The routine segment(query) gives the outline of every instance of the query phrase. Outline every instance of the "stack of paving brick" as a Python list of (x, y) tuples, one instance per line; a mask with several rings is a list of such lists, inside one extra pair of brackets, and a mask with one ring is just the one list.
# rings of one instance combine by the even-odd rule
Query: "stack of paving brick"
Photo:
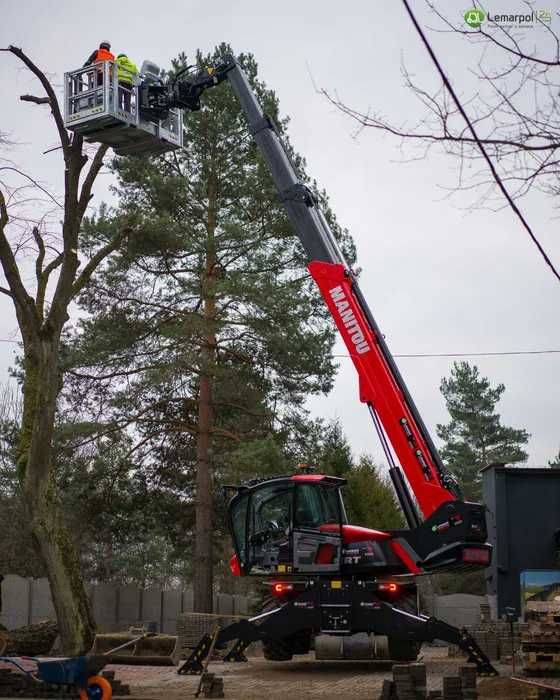
[(491, 660), (499, 660), (500, 656), (500, 633), (492, 624), (469, 630), (472, 636), (482, 651)]
[(244, 617), (242, 616), (209, 614), (201, 613), (190, 613), (182, 613), (177, 622), (178, 649), (180, 658), (188, 658), (192, 650), (198, 643), (203, 636), (207, 634), (213, 634), (217, 626), (222, 628)]
[(203, 697), (212, 698), (224, 698), (223, 678), (212, 673), (205, 673), (202, 679), (201, 690)]
[[(493, 661), (506, 657), (511, 657), (512, 651), (512, 630), (509, 622), (503, 620), (492, 621), (490, 615), (490, 605), (480, 604), (480, 622), (476, 625), (467, 627), (467, 629), (485, 654)], [(516, 654), (521, 648), (522, 635), (527, 629), (527, 623), (513, 622), (513, 649)], [(449, 645), (449, 657), (463, 655), (462, 651), (456, 645)]]
[(461, 666), (459, 676), (453, 676), (443, 677), (443, 689), (427, 691), (426, 669), (425, 664), (401, 664), (393, 666), (393, 680), (384, 681), (380, 700), (477, 700), (476, 679), (476, 666), (470, 665)]
[(530, 674), (556, 675), (560, 673), (560, 615), (552, 613), (546, 613), (537, 618), (529, 621), (528, 629), (522, 634), (522, 647), (525, 673)]
[(214, 614), (196, 613), (182, 613), (177, 622), (177, 626), (178, 646), (180, 658), (186, 658), (190, 655), (191, 651), (198, 643), (203, 636), (207, 634), (213, 634), (216, 628), (222, 626), (222, 617)]
[(112, 694), (119, 697), (126, 696), (130, 696), (130, 688), (127, 684), (123, 684), (120, 680), (115, 678), (115, 671), (102, 671), (101, 675), (110, 682), (112, 689)]

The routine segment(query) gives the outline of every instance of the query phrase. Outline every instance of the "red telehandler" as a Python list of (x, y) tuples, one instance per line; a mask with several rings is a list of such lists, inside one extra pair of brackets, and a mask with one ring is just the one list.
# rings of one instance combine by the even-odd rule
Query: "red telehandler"
[[(295, 654), (308, 652), (313, 634), (346, 635), (361, 632), (386, 636), (393, 660), (414, 660), (423, 641), (443, 640), (461, 646), (482, 673), (496, 674), (490, 662), (467, 632), (417, 612), (415, 577), (422, 574), (487, 567), (491, 559), (483, 505), (463, 501), (455, 479), (444, 466), (372, 314), (311, 190), (301, 182), (274, 123), (262, 110), (239, 63), (232, 58), (205, 72), (184, 70), (168, 82), (142, 86), (139, 100), (141, 113), (161, 120), (170, 108), (199, 109), (203, 91), (227, 79), (240, 102), (251, 133), (266, 162), (293, 227), (309, 258), (308, 270), (318, 286), (358, 371), (360, 400), (367, 406), (389, 463), (389, 472), (408, 526), (405, 530), (381, 531), (348, 524), (341, 494), (344, 479), (307, 471), (293, 475), (255, 480), (233, 488), (235, 493), (229, 504), (229, 526), (235, 551), (230, 566), (234, 575), (266, 578), (273, 596), (261, 614), (221, 629), (215, 641), (220, 648), (234, 642), (225, 659), (245, 660), (243, 650), (252, 642), (261, 640), (267, 658), (287, 660)], [(200, 672), (213, 640), (205, 635), (179, 671), (185, 673)]]

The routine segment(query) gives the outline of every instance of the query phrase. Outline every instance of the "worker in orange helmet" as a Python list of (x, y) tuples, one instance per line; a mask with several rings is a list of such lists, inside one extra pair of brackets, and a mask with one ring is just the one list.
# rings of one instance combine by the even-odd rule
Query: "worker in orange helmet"
[(99, 48), (93, 51), (84, 64), (84, 67), (90, 65), (94, 63), (108, 60), (112, 61), (116, 60), (114, 54), (110, 52), (111, 46), (110, 41), (102, 41), (99, 46)]
[[(84, 64), (84, 67), (97, 63), (108, 61), (114, 61), (116, 56), (110, 51), (111, 45), (109, 41), (102, 41), (99, 46), (99, 48), (93, 51)], [(104, 72), (102, 67), (100, 66), (101, 70), (97, 70), (97, 86), (103, 86)], [(97, 100), (99, 103), (101, 95), (97, 95)]]

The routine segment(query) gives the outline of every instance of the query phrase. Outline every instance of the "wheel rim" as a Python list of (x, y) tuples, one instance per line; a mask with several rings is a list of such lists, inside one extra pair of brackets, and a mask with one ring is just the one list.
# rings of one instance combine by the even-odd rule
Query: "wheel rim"
[(103, 690), (100, 686), (96, 684), (91, 684), (87, 690), (88, 700), (103, 700)]

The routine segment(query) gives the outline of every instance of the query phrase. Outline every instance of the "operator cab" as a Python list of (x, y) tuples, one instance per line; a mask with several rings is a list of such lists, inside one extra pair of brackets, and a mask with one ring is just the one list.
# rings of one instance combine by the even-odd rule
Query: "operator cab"
[(142, 107), (141, 93), (148, 86), (156, 86), (161, 83), (159, 67), (149, 61), (144, 61), (139, 75), (132, 76), (132, 85), (128, 87), (118, 82), (117, 68), (114, 61), (103, 61), (65, 73), (64, 88), (64, 123), (66, 128), (83, 136), (86, 141), (102, 143), (111, 146), (117, 155), (136, 155), (159, 154), (181, 148), (183, 144), (183, 110), (171, 107), (162, 115), (155, 115)]
[[(337, 477), (309, 474), (301, 474), (292, 476), (275, 478), (259, 483), (252, 482), (240, 488), (230, 504), (230, 528), (235, 547), (241, 573), (245, 575), (270, 575), (306, 573), (332, 573), (340, 571), (342, 546), (340, 526), (347, 521), (339, 489), (346, 481)], [(320, 528), (327, 524), (334, 526), (333, 532), (325, 532)]]
[(235, 548), (235, 554), (230, 565), (233, 573), (240, 575), (272, 576), (305, 574), (376, 573), (404, 573), (402, 564), (393, 554), (390, 545), (391, 533), (348, 524), (340, 488), (346, 483), (346, 479), (325, 475), (304, 473), (294, 475), (254, 481), (239, 487), (229, 506), (229, 525)]

